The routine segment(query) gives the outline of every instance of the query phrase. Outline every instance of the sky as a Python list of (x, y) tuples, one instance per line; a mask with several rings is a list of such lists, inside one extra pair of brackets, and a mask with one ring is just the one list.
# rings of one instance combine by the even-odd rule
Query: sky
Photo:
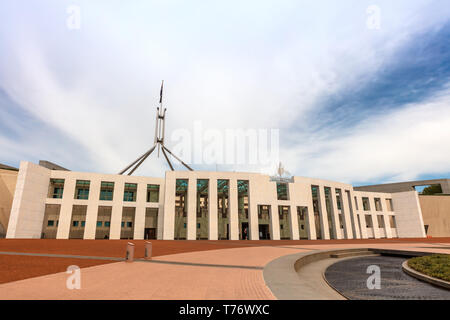
[[(21, 160), (31, 161), (48, 160), (75, 171), (117, 173), (153, 145), (156, 109), (159, 100), (160, 82), (164, 79), (164, 106), (167, 110), (165, 145), (197, 170), (249, 171), (275, 174), (278, 161), (293, 175), (351, 183), (355, 185), (450, 177), (450, 2), (441, 0), (375, 1), (356, 0), (200, 1), (153, 0), (147, 1), (91, 0), (87, 1), (3, 0), (0, 4), (0, 163), (17, 166)], [(223, 138), (227, 131), (252, 130), (256, 132), (277, 132), (276, 161), (268, 163), (201, 161), (208, 146), (208, 133)], [(161, 176), (169, 169), (162, 156), (155, 153), (136, 171), (136, 175)], [(184, 153), (180, 140), (191, 141), (191, 154)], [(199, 126), (203, 129), (202, 144), (196, 140), (195, 130)]]

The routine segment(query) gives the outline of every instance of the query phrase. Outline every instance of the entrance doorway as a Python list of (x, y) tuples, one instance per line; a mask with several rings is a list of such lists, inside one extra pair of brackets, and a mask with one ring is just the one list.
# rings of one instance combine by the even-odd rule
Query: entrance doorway
[(270, 236), (269, 225), (267, 224), (259, 224), (259, 236), (260, 240), (270, 240)]
[(144, 233), (144, 239), (156, 239), (156, 228), (145, 228)]
[(242, 222), (241, 227), (241, 236), (242, 240), (249, 240), (249, 233), (248, 222)]

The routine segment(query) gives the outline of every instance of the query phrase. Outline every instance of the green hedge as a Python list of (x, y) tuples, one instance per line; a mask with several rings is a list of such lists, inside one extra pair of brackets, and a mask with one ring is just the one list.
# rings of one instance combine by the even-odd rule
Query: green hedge
[(418, 257), (408, 260), (408, 266), (417, 271), (432, 277), (438, 278), (446, 281), (450, 281), (450, 255), (438, 254), (434, 255)]

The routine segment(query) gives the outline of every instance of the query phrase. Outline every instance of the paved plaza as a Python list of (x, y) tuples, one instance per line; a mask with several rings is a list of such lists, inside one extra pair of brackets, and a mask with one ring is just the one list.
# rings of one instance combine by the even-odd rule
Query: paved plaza
[[(46, 253), (45, 248), (31, 247), (35, 255), (27, 256), (32, 259), (46, 259), (45, 255), (53, 254), (49, 259), (59, 259), (67, 262), (64, 268), (77, 262), (91, 262), (99, 264), (91, 266), (81, 266), (81, 289), (67, 290), (66, 282), (69, 276), (64, 269), (58, 272), (0, 284), (0, 299), (176, 299), (195, 299), (271, 300), (276, 298), (265, 283), (263, 275), (264, 267), (274, 259), (296, 253), (345, 248), (375, 248), (409, 250), (427, 252), (450, 253), (450, 239), (441, 239), (434, 241), (423, 239), (423, 241), (365, 241), (361, 243), (355, 242), (320, 242), (310, 241), (298, 244), (294, 241), (253, 243), (249, 242), (178, 242), (172, 241), (159, 244), (155, 243), (155, 252), (160, 252), (150, 261), (139, 261), (129, 262), (121, 261), (126, 241), (108, 244), (115, 248), (107, 248), (95, 257), (86, 248), (72, 248), (71, 252), (47, 249), (53, 253)], [(0, 241), (0, 258), (6, 260), (12, 257), (22, 257), (26, 250), (20, 250), (17, 244), (6, 245)], [(137, 242), (137, 259), (143, 258), (143, 242)], [(54, 256), (65, 255), (78, 255), (77, 258), (58, 258)], [(163, 245), (171, 248), (168, 252), (180, 251), (176, 253), (164, 254)], [(92, 247), (99, 246), (99, 242), (93, 243)], [(83, 252), (91, 254), (84, 257)], [(9, 253), (4, 251), (11, 248)]]

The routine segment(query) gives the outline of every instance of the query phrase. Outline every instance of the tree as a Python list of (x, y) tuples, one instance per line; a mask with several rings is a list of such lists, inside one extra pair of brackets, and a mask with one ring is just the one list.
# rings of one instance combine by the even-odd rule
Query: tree
[(428, 195), (441, 194), (442, 192), (442, 190), (441, 185), (437, 184), (439, 185), (431, 185), (427, 187), (423, 190), (421, 194), (424, 195)]

